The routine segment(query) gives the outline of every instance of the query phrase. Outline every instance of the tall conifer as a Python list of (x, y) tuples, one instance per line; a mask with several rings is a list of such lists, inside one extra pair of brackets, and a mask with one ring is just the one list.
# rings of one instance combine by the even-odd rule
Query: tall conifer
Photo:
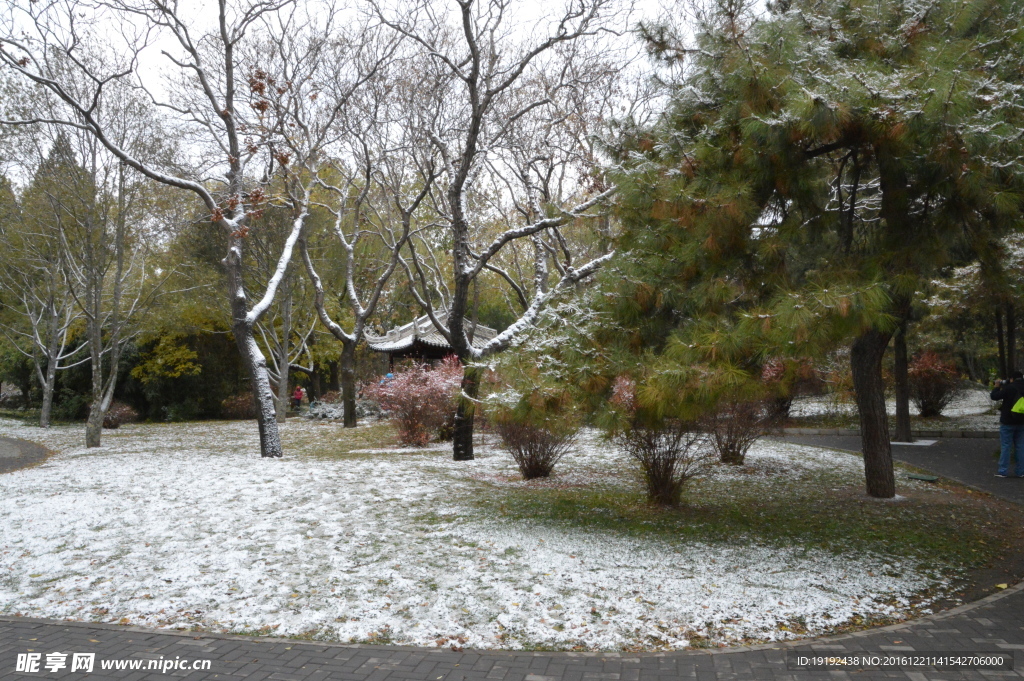
[(713, 405), (716, 394), (757, 380), (761, 364), (769, 357), (815, 353), (841, 342), (850, 344), (852, 370), (861, 425), (868, 494), (881, 498), (895, 495), (881, 368), (883, 355), (918, 282), (960, 252), (1018, 225), (1021, 202), (1022, 50), (1021, 8), (1018, 0), (979, 0), (920, 3), (850, 0), (778, 2), (760, 19), (735, 0), (720, 0), (702, 19), (693, 48), (682, 49), (664, 27), (645, 30), (655, 55), (686, 64), (672, 86), (670, 110), (654, 128), (633, 131), (621, 152), (625, 254), (619, 265), (613, 309), (622, 327), (604, 339), (623, 349), (622, 362), (646, 352), (642, 399), (659, 412)]

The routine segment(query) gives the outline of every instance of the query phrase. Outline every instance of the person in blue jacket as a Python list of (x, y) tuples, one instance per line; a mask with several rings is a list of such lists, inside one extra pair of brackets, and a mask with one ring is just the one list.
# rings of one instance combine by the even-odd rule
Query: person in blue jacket
[(1024, 420), (1024, 414), (1013, 411), (1013, 407), (1024, 394), (1024, 373), (1014, 370), (1007, 381), (997, 380), (989, 398), (993, 400), (1002, 400), (1000, 411), (1000, 434), (1001, 450), (996, 477), (1008, 478), (1011, 455), (1016, 459), (1016, 478), (1024, 477)]

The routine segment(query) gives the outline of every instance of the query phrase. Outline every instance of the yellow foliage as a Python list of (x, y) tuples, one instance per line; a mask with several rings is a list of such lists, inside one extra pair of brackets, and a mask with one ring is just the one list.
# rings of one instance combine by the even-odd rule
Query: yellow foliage
[(141, 362), (131, 370), (131, 375), (146, 385), (162, 378), (176, 378), (184, 376), (195, 376), (201, 374), (201, 367), (194, 360), (198, 359), (197, 353), (184, 345), (179, 344), (180, 338), (175, 336), (163, 336), (157, 344), (151, 350), (144, 354)]

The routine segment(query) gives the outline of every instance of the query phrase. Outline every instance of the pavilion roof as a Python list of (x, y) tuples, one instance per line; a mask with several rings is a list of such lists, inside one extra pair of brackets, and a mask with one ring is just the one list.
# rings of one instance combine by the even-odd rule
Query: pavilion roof
[[(442, 349), (451, 347), (442, 334), (436, 329), (428, 316), (424, 315), (411, 322), (391, 330), (383, 336), (377, 336), (367, 331), (366, 339), (370, 349), (379, 352), (398, 352), (411, 348), (417, 341), (427, 345)], [(472, 335), (472, 346), (479, 349), (496, 336), (498, 332), (491, 328), (477, 323)], [(447, 320), (447, 312), (441, 312), (435, 316), (443, 325)], [(468, 327), (472, 330), (472, 324)]]

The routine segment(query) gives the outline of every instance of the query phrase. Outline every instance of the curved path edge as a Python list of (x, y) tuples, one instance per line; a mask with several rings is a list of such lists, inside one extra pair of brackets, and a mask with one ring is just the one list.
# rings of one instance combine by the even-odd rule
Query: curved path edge
[(28, 440), (4, 436), (0, 436), (0, 474), (12, 472), (33, 466), (42, 463), (55, 453), (42, 445)]
[[(1014, 585), (985, 597), (950, 609), (891, 624), (849, 632), (782, 641), (717, 648), (693, 648), (681, 650), (654, 652), (598, 652), (534, 651), (499, 649), (464, 649), (480, 655), (595, 657), (679, 656), (729, 654), (782, 648), (805, 647), (870, 636), (885, 632), (894, 632), (967, 614), (974, 610), (992, 605), (1003, 599), (1024, 592), (1024, 580)], [(110, 623), (0, 615), (0, 622), (51, 625), (184, 637), (190, 639), (212, 639), (296, 645), (306, 645), (384, 651), (412, 651), (430, 653), (452, 653), (451, 648), (430, 648), (411, 646), (348, 643), (337, 641), (247, 635), (193, 630), (162, 629)]]

